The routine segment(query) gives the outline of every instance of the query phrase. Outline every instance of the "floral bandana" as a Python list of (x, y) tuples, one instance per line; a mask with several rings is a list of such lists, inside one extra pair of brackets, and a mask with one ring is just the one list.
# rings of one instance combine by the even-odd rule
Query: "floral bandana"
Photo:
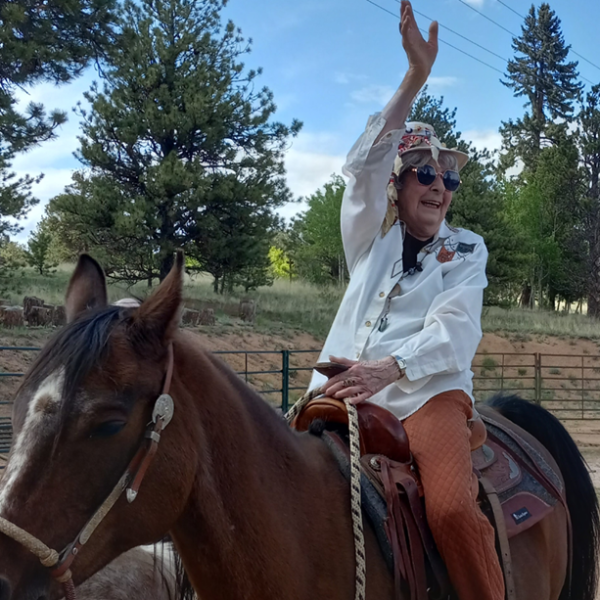
[(457, 160), (458, 170), (462, 169), (469, 159), (468, 155), (455, 149), (447, 149), (437, 136), (433, 127), (427, 124), (418, 122), (408, 122), (398, 146), (398, 153), (395, 159), (392, 173), (388, 184), (387, 193), (389, 204), (382, 227), (382, 238), (398, 220), (396, 204), (397, 200), (397, 191), (395, 186), (396, 176), (401, 173), (403, 166), (403, 156), (410, 151), (430, 151), (433, 159), (437, 162), (442, 151), (453, 154)]

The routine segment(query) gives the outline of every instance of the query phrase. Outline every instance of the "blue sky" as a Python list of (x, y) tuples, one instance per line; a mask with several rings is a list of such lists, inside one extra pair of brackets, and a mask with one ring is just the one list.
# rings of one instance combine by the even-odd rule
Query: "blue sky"
[[(296, 117), (305, 123), (302, 132), (289, 148), (286, 160), (288, 182), (296, 197), (310, 194), (327, 181), (332, 173), (340, 172), (346, 152), (363, 129), (369, 114), (380, 110), (399, 84), (407, 65), (398, 33), (398, 19), (364, 0), (306, 0), (299, 2), (276, 0), (231, 0), (223, 16), (233, 20), (254, 43), (252, 53), (245, 58), (248, 67), (264, 67), (260, 82), (273, 90), (278, 108), (277, 119), (288, 123)], [(500, 142), (498, 128), (502, 120), (521, 116), (523, 101), (512, 97), (511, 91), (500, 84), (501, 74), (441, 43), (439, 56), (430, 80), (430, 92), (445, 96), (446, 106), (458, 107), (458, 126), (465, 138), (482, 147), (497, 148)], [(78, 121), (70, 110), (89, 87), (95, 75), (90, 72), (68, 86), (57, 88), (44, 84), (29, 90), (29, 96), (21, 95), (22, 100), (42, 101), (48, 109), (57, 108), (70, 112), (69, 122), (62, 128), (58, 139), (37, 148), (15, 161), (15, 171), (34, 175), (43, 172), (46, 177), (34, 191), (41, 201), (28, 217), (21, 241), (43, 214), (44, 203), (68, 185), (72, 172), (80, 165), (72, 155), (77, 148)], [(415, 0), (414, 8), (502, 57), (512, 58), (511, 36), (470, 9), (467, 3), (512, 32), (520, 33), (521, 19), (496, 0)], [(597, 24), (600, 20), (600, 2), (588, 0), (551, 0), (550, 4), (561, 19), (565, 38), (575, 51), (600, 66)], [(503, 72), (506, 63), (441, 27), (440, 37)], [(575, 56), (570, 58), (578, 61), (581, 75), (595, 83), (600, 82), (600, 70)], [(525, 14), (532, 3), (522, 0), (502, 0), (519, 13)], [(396, 15), (400, 9), (396, 0), (372, 0)], [(303, 207), (297, 204), (282, 209), (283, 216), (290, 216)], [(430, 21), (417, 15), (418, 24), (427, 30)]]

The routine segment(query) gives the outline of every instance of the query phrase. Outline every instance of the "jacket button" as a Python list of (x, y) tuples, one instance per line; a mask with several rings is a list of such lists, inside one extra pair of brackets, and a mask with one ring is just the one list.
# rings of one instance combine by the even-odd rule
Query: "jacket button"
[(372, 322), (368, 321), (365, 323), (366, 327), (371, 327), (371, 323)]
[(383, 291), (379, 293), (379, 297), (382, 298), (386, 295), (385, 294)]

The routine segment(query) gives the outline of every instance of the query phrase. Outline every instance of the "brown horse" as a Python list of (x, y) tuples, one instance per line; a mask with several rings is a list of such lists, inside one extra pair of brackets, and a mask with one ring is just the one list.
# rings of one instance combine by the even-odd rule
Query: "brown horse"
[[(192, 585), (202, 600), (351, 600), (354, 596), (355, 567), (348, 485), (323, 442), (316, 435), (294, 433), (269, 405), (218, 359), (202, 348), (195, 335), (178, 330), (182, 293), (183, 259), (179, 255), (172, 271), (149, 299), (138, 308), (108, 307), (104, 274), (92, 258), (82, 256), (68, 288), (66, 305), (69, 324), (49, 341), (17, 393), (14, 409), (15, 442), (0, 489), (0, 515), (57, 550), (68, 546), (115, 486), (146, 439), (156, 399), (168, 385), (169, 348), (173, 347), (174, 367), (170, 393), (176, 404), (173, 419), (161, 435), (160, 445), (136, 498), (121, 496), (71, 565), (76, 583), (85, 580), (129, 548), (171, 535)], [(565, 475), (573, 524), (574, 566), (571, 589), (567, 589), (567, 522), (560, 503), (546, 519), (512, 540), (512, 554), (518, 598), (530, 600), (593, 600), (596, 577), (597, 503), (581, 457), (562, 426), (542, 410), (540, 433)], [(41, 600), (60, 596), (59, 586), (40, 562), (16, 541), (0, 534), (0, 600)], [(366, 524), (367, 600), (394, 599), (394, 584), (372, 531)]]
[(76, 588), (77, 600), (174, 600), (177, 596), (176, 570), (170, 548), (158, 546), (146, 548), (137, 547), (125, 552)]

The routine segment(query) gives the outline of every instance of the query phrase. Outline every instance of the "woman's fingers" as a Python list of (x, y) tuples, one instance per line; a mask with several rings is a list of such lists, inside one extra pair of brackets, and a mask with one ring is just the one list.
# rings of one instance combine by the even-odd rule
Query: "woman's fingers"
[(357, 378), (353, 378), (349, 378), (343, 379), (337, 382), (333, 385), (329, 387), (325, 390), (328, 396), (338, 397), (335, 395), (341, 391), (352, 388), (358, 384), (359, 380)]
[(331, 362), (332, 362), (344, 365), (349, 367), (355, 365), (358, 361), (353, 360), (342, 357), (329, 356), (330, 363)]
[(433, 47), (438, 48), (438, 39), (439, 25), (437, 21), (432, 21), (429, 28), (429, 37), (428, 41)]
[(334, 398), (339, 399), (357, 397), (366, 393), (364, 386), (355, 386), (353, 387), (343, 388), (333, 395)]
[(366, 392), (365, 393), (359, 394), (353, 397), (349, 398), (349, 402), (354, 405), (356, 405), (360, 403), (368, 400), (371, 396), (372, 395)]

